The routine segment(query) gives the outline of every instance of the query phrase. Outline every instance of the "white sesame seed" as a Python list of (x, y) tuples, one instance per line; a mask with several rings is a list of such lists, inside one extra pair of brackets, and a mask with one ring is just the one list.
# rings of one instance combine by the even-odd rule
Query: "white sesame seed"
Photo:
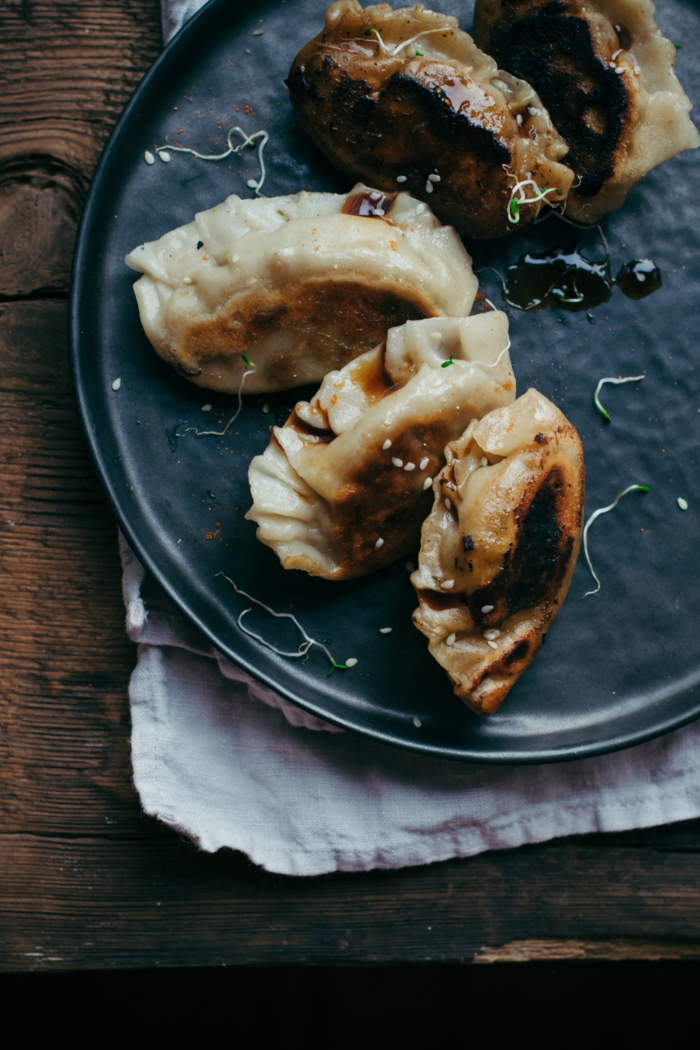
[(442, 339), (442, 333), (439, 331), (434, 331), (430, 333), (430, 338), (436, 341), (438, 341)]
[(392, 443), (391, 439), (386, 439), (382, 446), (382, 450), (387, 450), (391, 447)]
[(201, 411), (206, 412), (210, 412), (212, 409), (212, 405), (208, 403), (204, 405), (203, 405), (201, 409)]
[(117, 392), (120, 388), (121, 384), (121, 378), (116, 378), (112, 383), (112, 389)]
[(183, 283), (187, 285), (191, 285), (193, 283), (191, 278), (187, 276), (183, 278)]
[(257, 36), (265, 35), (264, 34), (264, 29), (258, 29), (254, 31), (253, 31), (252, 35)]
[(426, 205), (422, 203), (421, 203), (417, 205), (416, 210), (416, 214), (418, 215), (423, 214), (426, 210)]
[(429, 462), (429, 458), (430, 457), (426, 456), (420, 461), (419, 465), (419, 469), (424, 470), (427, 466)]
[(484, 632), (483, 636), (488, 640), (494, 640), (500, 636), (501, 632), (497, 629), (492, 629)]
[(619, 75), (623, 74), (625, 71), (625, 67), (621, 66), (617, 66), (614, 71)]
[(445, 504), (446, 509), (449, 510), (452, 508), (452, 502), (449, 498), (445, 498), (444, 502)]
[(522, 125), (523, 119), (521, 114), (516, 114), (516, 121), (519, 127)]
[(609, 61), (608, 64), (609, 68), (613, 68), (613, 70), (616, 66), (616, 63), (612, 61)]
[(379, 633), (383, 634), (387, 634), (392, 632), (393, 629), (390, 627), (387, 627), (379, 629)]
[(437, 174), (432, 174), (428, 175), (428, 180), (433, 183), (438, 183), (441, 181), (441, 177)]
[(384, 544), (384, 539), (380, 537), (376, 542), (373, 549), (377, 550), (381, 548)]
[(440, 585), (442, 589), (447, 590), (451, 590), (454, 586), (454, 580), (445, 580)]
[(158, 152), (159, 159), (167, 164), (171, 159), (170, 153), (164, 150)]
[(424, 491), (431, 487), (432, 483), (433, 483), (433, 479), (429, 477), (426, 477), (423, 484), (423, 489)]
[(620, 48), (611, 55), (611, 59), (614, 60), (622, 53), (624, 49)]
[(409, 462), (405, 464), (403, 469), (406, 471), (411, 471), (415, 469), (415, 463), (411, 462)]
[(637, 271), (635, 275), (637, 280), (643, 283), (646, 279), (646, 275), (642, 273), (638, 272)]
[(488, 466), (488, 460), (485, 456), (481, 458), (480, 463), (481, 466), (484, 467)]
[(678, 505), (681, 510), (687, 510), (688, 508), (688, 504), (686, 500), (681, 497), (679, 497), (677, 501)]
[(428, 193), (433, 193), (433, 187), (432, 182), (428, 181), (426, 182), (425, 191)]
[(410, 573), (414, 572), (416, 567), (414, 563), (410, 561), (405, 562), (405, 569)]
[(258, 184), (255, 179), (250, 178), (252, 179), (247, 180), (247, 184), (248, 188), (253, 189), (257, 189), (258, 185)]
[(407, 181), (407, 177), (402, 175), (398, 176), (397, 176), (396, 180), (398, 183), (402, 183), (406, 181)]
[(639, 66), (635, 64), (633, 68), (634, 70), (635, 75), (639, 76), (641, 72), (640, 68)]
[(147, 149), (144, 154), (144, 158), (147, 164), (151, 165), (155, 163), (155, 158), (153, 154)]
[(445, 640), (447, 646), (452, 646), (456, 640), (456, 633), (452, 632)]
[(493, 605), (484, 605), (481, 609), (481, 614), (486, 614), (492, 611), (493, 611), (494, 607)]
[(398, 468), (402, 468), (403, 466), (403, 460), (397, 457), (393, 457), (391, 461), (394, 466)]
[(264, 405), (263, 403), (262, 410), (263, 414), (268, 414), (269, 412), (269, 406), (266, 402)]
[(239, 261), (239, 256), (238, 254), (234, 254), (231, 258), (231, 263), (235, 263)]
[(418, 728), (422, 727), (422, 723), (421, 721), (418, 717), (414, 717), (413, 720), (414, 725)]
[(384, 212), (384, 211), (378, 208), (374, 208), (372, 209), (371, 210), (371, 214), (378, 217), (383, 217), (385, 213)]
[(487, 640), (487, 644), (494, 650), (498, 648), (498, 647), (495, 641)]
[(346, 667), (351, 668), (355, 666), (358, 662), (357, 658), (348, 658), (345, 662)]

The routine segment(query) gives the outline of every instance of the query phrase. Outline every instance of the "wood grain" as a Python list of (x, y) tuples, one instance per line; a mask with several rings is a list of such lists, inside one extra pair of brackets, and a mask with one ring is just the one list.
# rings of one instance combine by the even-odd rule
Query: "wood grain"
[(697, 958), (700, 954), (700, 821), (615, 835), (598, 835), (403, 871), (304, 879), (272, 877), (230, 850), (207, 856), (141, 812), (131, 780), (127, 686), (135, 655), (124, 631), (116, 526), (93, 469), (73, 402), (65, 330), (71, 251), (84, 195), (101, 148), (118, 113), (161, 47), (157, 0), (81, 0), (44, 3), (23, 0), (0, 7), (0, 497), (0, 961), (0, 970), (65, 969), (90, 967), (474, 960), (479, 963), (556, 958)]

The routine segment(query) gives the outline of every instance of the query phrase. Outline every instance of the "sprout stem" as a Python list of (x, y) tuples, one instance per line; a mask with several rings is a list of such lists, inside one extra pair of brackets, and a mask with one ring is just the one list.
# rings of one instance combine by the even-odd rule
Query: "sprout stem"
[(594, 396), (594, 403), (606, 423), (610, 424), (611, 420), (610, 415), (602, 405), (599, 398), (600, 391), (603, 385), (607, 383), (617, 385), (633, 381), (639, 381), (645, 378), (644, 374), (635, 377), (611, 378), (604, 378), (600, 380), (596, 388)]
[(304, 640), (296, 652), (286, 652), (279, 649), (260, 636), (244, 627), (241, 621), (245, 615), (251, 611), (252, 607), (245, 609), (239, 616), (237, 620), (238, 625), (242, 632), (259, 642), (279, 655), (290, 658), (299, 658), (305, 656), (313, 645), (323, 650), (332, 665), (328, 676), (336, 669), (348, 669), (346, 665), (337, 663), (328, 649), (321, 643), (311, 638), (303, 627), (293, 615), (288, 613), (279, 613), (241, 589), (227, 576), (222, 571), (215, 576), (221, 576), (233, 587), (236, 592), (262, 608), (275, 618), (286, 618), (291, 620), (303, 636)]
[(238, 391), (238, 406), (235, 413), (230, 419), (222, 431), (200, 431), (195, 427), (188, 427), (184, 432), (175, 435), (180, 438), (193, 430), (197, 436), (224, 436), (238, 417), (242, 408), (242, 392), (243, 386), (248, 375), (252, 373), (258, 366), (249, 361), (244, 353), (245, 370), (242, 376)]
[[(218, 155), (204, 155), (193, 149), (179, 146), (167, 145), (156, 148), (156, 153), (167, 152), (180, 152), (190, 154), (203, 161), (219, 161), (225, 159), (233, 153), (240, 155), (242, 149), (249, 145), (253, 145), (258, 139), (258, 156), (261, 172), (260, 180), (250, 187), (255, 189), (255, 196), (263, 196), (260, 192), (266, 176), (263, 154), (264, 147), (269, 140), (269, 135), (265, 130), (261, 130), (248, 137), (241, 127), (236, 126), (229, 129), (226, 140), (227, 146), (226, 151)], [(233, 145), (231, 137), (234, 132), (240, 134), (244, 141), (237, 146)]]
[(596, 510), (590, 517), (583, 530), (583, 544), (585, 557), (590, 571), (598, 586), (593, 590), (586, 592), (583, 597), (597, 593), (601, 587), (601, 583), (592, 566), (591, 560), (588, 551), (587, 538), (588, 531), (593, 521), (600, 516), (614, 509), (622, 498), (629, 493), (633, 491), (639, 491), (645, 493), (649, 493), (649, 487), (635, 484), (628, 487), (617, 496), (611, 504), (603, 508)]
[(444, 27), (437, 29), (430, 29), (422, 31), (412, 38), (404, 42), (393, 47), (387, 46), (382, 39), (378, 31), (373, 28), (368, 32), (376, 37), (381, 51), (388, 57), (396, 57), (399, 52), (422, 37), (430, 33), (440, 32), (444, 32)]

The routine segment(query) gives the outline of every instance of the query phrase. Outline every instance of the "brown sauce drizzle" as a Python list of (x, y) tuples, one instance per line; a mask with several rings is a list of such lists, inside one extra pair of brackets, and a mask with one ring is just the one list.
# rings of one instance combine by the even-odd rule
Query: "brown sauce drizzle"
[(462, 606), (466, 603), (459, 595), (451, 595), (443, 594), (427, 589), (420, 588), (417, 592), (419, 601), (435, 611), (441, 611)]
[(533, 312), (545, 307), (574, 311), (587, 310), (609, 301), (614, 284), (629, 298), (642, 299), (661, 287), (661, 273), (651, 260), (634, 260), (621, 268), (616, 278), (612, 278), (607, 253), (604, 260), (591, 262), (582, 255), (577, 244), (565, 247), (555, 247), (539, 253), (527, 253), (506, 270), (504, 282), (505, 298), (509, 305), (524, 311)]
[(293, 428), (296, 432), (305, 437), (310, 437), (319, 443), (331, 443), (337, 436), (334, 431), (327, 429), (318, 429), (308, 424), (300, 418), (295, 410), (294, 410), (285, 426)]
[(369, 191), (351, 195), (346, 199), (340, 213), (365, 217), (383, 218), (390, 211), (397, 194), (384, 194), (378, 191)]
[(350, 375), (350, 382), (359, 385), (363, 392), (371, 402), (378, 401), (392, 389), (392, 380), (385, 368), (383, 352), (379, 364), (366, 360), (359, 359), (354, 362), (352, 371)]

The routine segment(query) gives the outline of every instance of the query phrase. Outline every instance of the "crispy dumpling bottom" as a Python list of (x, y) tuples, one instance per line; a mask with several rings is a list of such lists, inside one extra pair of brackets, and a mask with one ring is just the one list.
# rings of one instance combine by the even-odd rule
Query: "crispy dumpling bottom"
[(420, 602), (413, 616), (415, 625), (429, 638), (429, 651), (447, 672), (457, 695), (477, 714), (492, 715), (513, 685), (532, 662), (567, 593), (580, 547), (584, 493), (584, 465), (580, 438), (559, 409), (532, 388), (512, 404), (471, 423), (462, 436), (446, 447), (446, 465), (434, 482), (434, 506), (423, 526), (418, 568), (411, 578)]
[(508, 355), (508, 322), (504, 313), (490, 312), (463, 319), (444, 318), (412, 322), (390, 331), (386, 343), (361, 356), (341, 370), (330, 373), (311, 402), (299, 402), (284, 427), (274, 427), (269, 447), (252, 461), (249, 472), (253, 504), (246, 517), (258, 522), (257, 537), (276, 552), (284, 567), (299, 569), (332, 580), (349, 579), (376, 571), (416, 548), (422, 523), (430, 508), (432, 480), (444, 464), (444, 445), (460, 434), (468, 422), (515, 399), (515, 383)]

